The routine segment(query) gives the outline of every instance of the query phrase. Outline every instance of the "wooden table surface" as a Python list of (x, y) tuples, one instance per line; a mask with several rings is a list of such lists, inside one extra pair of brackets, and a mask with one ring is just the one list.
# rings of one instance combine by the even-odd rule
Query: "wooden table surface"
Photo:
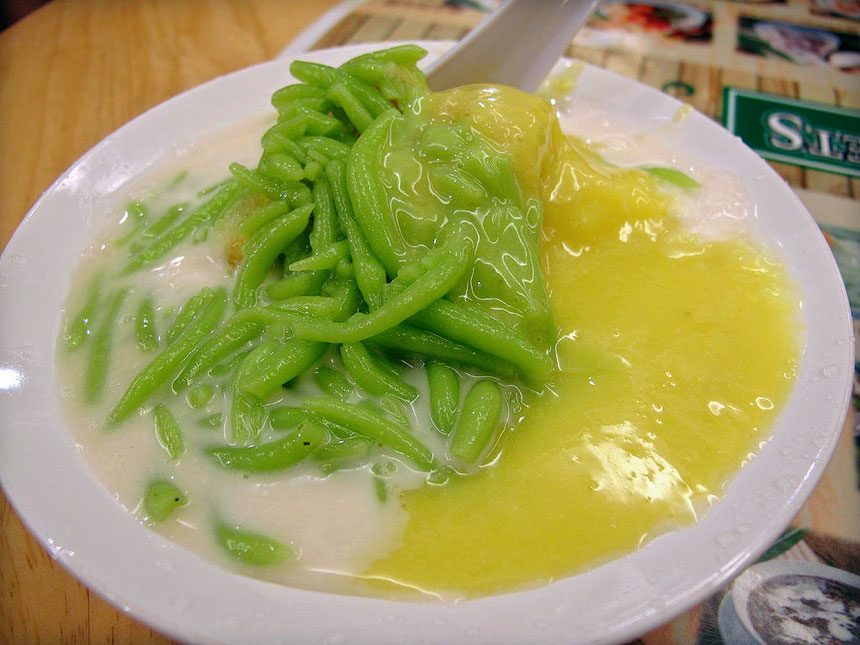
[[(0, 248), (4, 247), (27, 210), (59, 174), (99, 140), (144, 111), (186, 89), (222, 74), (270, 59), (338, 0), (56, 0), (0, 34)], [(165, 643), (169, 640), (121, 614), (62, 570), (27, 532), (4, 496), (0, 500), (0, 643)], [(848, 538), (858, 535), (858, 512), (839, 491), (855, 487), (851, 423), (849, 419), (833, 464), (799, 518), (807, 527), (823, 527)], [(695, 641), (695, 629), (680, 619), (644, 637), (647, 643)]]
[[(104, 137), (139, 114), (186, 89), (223, 74), (275, 57), (287, 44), (338, 0), (245, 0), (232, 2), (212, 0), (55, 0), (0, 34), (0, 249), (5, 246), (16, 227), (40, 194), (75, 160)], [(0, 502), (0, 643), (165, 643), (169, 641), (114, 609), (60, 568), (26, 530), (4, 496)]]

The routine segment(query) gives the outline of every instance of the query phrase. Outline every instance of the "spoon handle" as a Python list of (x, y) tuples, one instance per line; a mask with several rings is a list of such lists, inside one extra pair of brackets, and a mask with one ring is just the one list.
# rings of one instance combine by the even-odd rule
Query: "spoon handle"
[(507, 84), (531, 93), (538, 88), (597, 4), (598, 0), (509, 0), (483, 21), (456, 46), (435, 62), (426, 72), (430, 89), (439, 90), (477, 82)]

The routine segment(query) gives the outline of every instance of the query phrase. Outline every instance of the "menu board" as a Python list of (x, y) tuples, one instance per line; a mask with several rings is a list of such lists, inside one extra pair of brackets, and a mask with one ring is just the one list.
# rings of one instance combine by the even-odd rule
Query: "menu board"
[[(761, 155), (794, 190), (816, 219), (833, 252), (847, 288), (857, 334), (860, 317), (860, 0), (605, 0), (568, 48), (566, 55), (641, 81), (681, 100), (719, 122)], [(710, 644), (769, 642), (860, 642), (860, 488), (857, 481), (860, 470), (860, 416), (852, 414), (825, 477), (790, 529), (729, 587), (675, 621), (641, 638), (646, 643), (676, 642)], [(416, 40), (459, 40), (501, 2), (489, 0), (348, 0), (325, 16), (288, 47), (286, 54), (352, 43)], [(860, 408), (860, 389), (855, 378), (854, 408)]]

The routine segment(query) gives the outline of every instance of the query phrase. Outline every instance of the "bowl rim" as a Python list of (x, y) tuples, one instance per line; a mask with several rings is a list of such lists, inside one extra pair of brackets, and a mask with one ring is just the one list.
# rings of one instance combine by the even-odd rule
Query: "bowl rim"
[[(15, 372), (19, 381), (0, 391), (0, 425), (0, 484), (28, 529), (64, 568), (118, 608), (171, 637), (201, 642), (264, 641), (283, 636), (368, 640), (447, 640), (478, 641), (486, 637), (487, 617), (495, 619), (494, 633), (508, 640), (524, 634), (539, 640), (618, 641), (633, 638), (664, 623), (702, 601), (751, 563), (794, 517), (822, 475), (844, 425), (851, 389), (853, 366), (853, 330), (844, 285), (822, 236), (809, 235), (818, 227), (793, 192), (764, 161), (711, 120), (654, 89), (608, 71), (584, 65), (573, 94), (604, 83), (617, 90), (608, 100), (612, 105), (635, 96), (668, 120), (679, 108), (688, 111), (681, 128), (695, 127), (755, 171), (774, 192), (776, 205), (792, 217), (790, 239), (779, 241), (780, 248), (802, 243), (816, 272), (821, 293), (808, 295), (825, 309), (804, 314), (826, 319), (832, 332), (846, 334), (830, 340), (805, 336), (804, 365), (811, 346), (822, 347), (822, 364), (837, 371), (826, 379), (799, 373), (822, 408), (826, 389), (827, 411), (815, 432), (816, 444), (798, 447), (785, 475), (767, 483), (766, 497), (752, 508), (732, 491), (748, 486), (766, 454), (770, 464), (776, 436), (786, 424), (788, 404), (774, 427), (774, 435), (751, 462), (732, 478), (723, 497), (697, 524), (659, 537), (634, 553), (543, 587), (450, 604), (418, 603), (336, 595), (289, 588), (233, 574), (190, 553), (145, 529), (114, 500), (86, 497), (102, 490), (83, 463), (48, 462), (61, 477), (83, 478), (85, 496), (75, 500), (56, 487), (50, 500), (32, 467), (35, 447), (22, 446), (28, 433), (41, 440), (42, 425), (59, 421), (51, 408), (26, 408), (35, 394), (48, 391), (31, 377), (36, 366), (46, 367), (45, 347), (29, 346), (28, 319), (15, 309), (24, 293), (29, 294), (51, 275), (49, 268), (29, 262), (27, 244), (40, 248), (57, 203), (86, 205), (78, 184), (88, 171), (109, 173), (93, 190), (108, 192), (157, 160), (153, 157), (124, 164), (114, 153), (124, 142), (141, 140), (154, 128), (211, 109), (194, 130), (202, 138), (229, 107), (213, 105), (212, 100), (247, 101), (242, 92), (278, 79), (273, 88), (289, 82), (288, 61), (298, 58), (336, 64), (354, 55), (396, 43), (370, 43), (304, 53), (239, 70), (186, 91), (134, 118), (80, 157), (45, 192), (27, 214), (0, 257), (0, 309), (12, 313), (0, 319), (0, 369)], [(677, 564), (651, 579), (642, 555), (672, 554), (680, 535), (715, 538), (704, 529), (731, 511), (746, 518), (776, 502), (780, 509), (756, 527), (734, 531), (732, 541), (709, 546), (708, 574), (684, 575)], [(69, 516), (65, 503), (92, 512), (93, 519), (113, 521), (108, 530), (119, 532), (130, 548), (154, 555), (156, 565), (124, 563), (115, 543), (77, 527), (57, 525)], [(578, 593), (602, 600), (602, 623), (588, 628), (570, 617), (578, 611), (570, 596)], [(67, 459), (76, 451), (60, 419), (54, 446), (38, 445), (53, 459)], [(429, 50), (428, 62), (454, 43), (413, 41)], [(49, 316), (41, 324), (55, 339), (58, 318)], [(187, 575), (193, 575), (195, 595), (181, 589)], [(230, 586), (229, 600), (214, 593), (218, 584)], [(120, 590), (131, 571), (143, 578)], [(796, 386), (789, 403), (803, 411)], [(331, 615), (337, 616), (340, 628), (322, 627)], [(524, 633), (521, 628), (524, 614), (532, 621)], [(230, 615), (212, 616), (212, 606)], [(53, 365), (53, 341), (46, 359)], [(660, 585), (662, 596), (650, 593)], [(819, 363), (805, 368), (821, 371)], [(294, 611), (276, 613), (287, 606)]]

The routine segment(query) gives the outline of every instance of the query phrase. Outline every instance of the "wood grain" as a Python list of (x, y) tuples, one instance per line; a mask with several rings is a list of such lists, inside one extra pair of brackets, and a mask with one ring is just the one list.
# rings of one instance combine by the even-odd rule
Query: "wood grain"
[[(337, 0), (260, 0), (237, 2), (210, 0), (56, 0), (0, 34), (0, 187), (0, 245), (4, 247), (28, 209), (63, 170), (101, 139), (137, 115), (184, 90), (215, 77), (272, 58)], [(67, 574), (27, 532), (3, 495), (0, 501), (0, 643), (165, 643), (170, 641), (114, 609)]]

